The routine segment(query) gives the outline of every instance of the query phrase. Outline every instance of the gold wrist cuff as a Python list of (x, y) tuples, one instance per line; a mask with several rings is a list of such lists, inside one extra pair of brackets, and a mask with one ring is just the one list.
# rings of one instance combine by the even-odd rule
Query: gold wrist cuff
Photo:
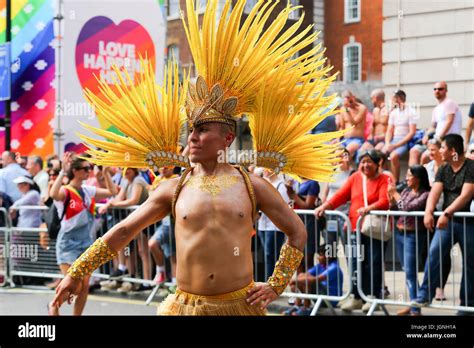
[(98, 238), (70, 267), (67, 272), (73, 279), (81, 279), (88, 275), (92, 275), (93, 271), (103, 264), (111, 260), (117, 256), (117, 252), (110, 248), (107, 244), (102, 238)]
[(297, 269), (300, 264), (304, 254), (299, 250), (285, 243), (281, 249), (279, 258), (275, 266), (274, 271), (272, 275), (268, 280), (268, 284), (273, 288), (275, 292), (279, 295), (284, 291), (294, 273)]

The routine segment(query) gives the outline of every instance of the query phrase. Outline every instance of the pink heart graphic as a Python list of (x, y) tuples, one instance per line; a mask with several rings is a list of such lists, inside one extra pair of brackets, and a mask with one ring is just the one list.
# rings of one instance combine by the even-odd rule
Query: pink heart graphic
[(75, 59), (77, 72), (82, 88), (87, 88), (97, 95), (100, 94), (97, 82), (94, 75), (105, 78), (108, 82), (112, 83), (112, 75), (115, 73), (111, 70), (111, 66), (115, 63), (120, 67), (126, 67), (132, 77), (140, 70), (139, 65), (139, 56), (146, 57), (155, 65), (155, 50), (153, 41), (145, 28), (137, 22), (133, 20), (125, 20), (117, 25), (109, 18), (104, 16), (98, 16), (92, 18), (84, 24), (79, 35), (76, 46)]

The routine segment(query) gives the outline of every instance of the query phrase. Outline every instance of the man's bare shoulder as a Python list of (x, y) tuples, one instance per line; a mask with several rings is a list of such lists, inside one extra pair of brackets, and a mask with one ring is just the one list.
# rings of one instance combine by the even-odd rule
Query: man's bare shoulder
[(167, 180), (160, 183), (156, 189), (151, 193), (150, 198), (151, 200), (156, 201), (167, 201), (171, 202), (178, 185), (179, 179), (180, 178), (173, 178), (168, 180)]
[(359, 112), (363, 113), (368, 111), (368, 110), (367, 106), (361, 103), (358, 103)]
[(249, 177), (255, 192), (256, 197), (258, 202), (259, 202), (269, 197), (269, 193), (276, 192), (276, 189), (266, 180), (256, 175), (250, 173)]

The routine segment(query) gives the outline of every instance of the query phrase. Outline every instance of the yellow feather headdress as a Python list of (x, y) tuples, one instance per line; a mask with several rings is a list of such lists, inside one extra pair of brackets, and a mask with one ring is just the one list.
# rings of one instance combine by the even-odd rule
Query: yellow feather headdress
[(187, 102), (188, 120), (191, 125), (199, 124), (207, 119), (218, 122), (228, 123), (244, 113), (254, 112), (256, 93), (264, 82), (269, 73), (296, 53), (301, 49), (314, 41), (315, 35), (310, 35), (304, 42), (300, 40), (312, 29), (307, 28), (297, 35), (294, 35), (302, 23), (303, 17), (288, 29), (284, 30), (290, 13), (298, 8), (285, 7), (271, 23), (269, 19), (279, 1), (259, 0), (242, 24), (242, 16), (247, 0), (238, 0), (232, 8), (232, 1), (228, 0), (224, 4), (219, 21), (216, 26), (218, 0), (209, 0), (203, 17), (202, 26), (199, 26), (198, 13), (195, 9), (195, 0), (186, 0), (187, 19), (183, 17), (183, 23), (193, 58), (199, 75), (195, 86), (190, 85), (190, 97)]
[(326, 97), (325, 93), (336, 76), (328, 76), (331, 67), (324, 66), (325, 61), (320, 44), (298, 58), (293, 56), (302, 49), (311, 46), (319, 33), (310, 33), (313, 28), (309, 26), (296, 34), (304, 19), (304, 13), (297, 22), (285, 30), (290, 13), (300, 8), (287, 5), (270, 24), (270, 17), (279, 1), (259, 0), (242, 24), (242, 17), (246, 0), (238, 0), (231, 10), (231, 1), (226, 1), (217, 26), (217, 0), (209, 0), (200, 28), (198, 22), (198, 14), (194, 11), (195, 0), (186, 0), (187, 18), (182, 20), (199, 76), (195, 86), (190, 85), (187, 109), (188, 121), (193, 127), (205, 122), (220, 122), (230, 124), (244, 113), (249, 115), (250, 126), (257, 165), (289, 174), (298, 179), (303, 177), (324, 181), (330, 180), (338, 165), (340, 151), (339, 144), (330, 142), (343, 134), (338, 132), (315, 135), (307, 134), (326, 117), (334, 113), (334, 108), (323, 114), (320, 112), (334, 103), (335, 95)]
[[(94, 139), (84, 135), (78, 134), (88, 147), (87, 153), (92, 156), (91, 161), (100, 165), (140, 168), (148, 167), (156, 171), (163, 166), (172, 165), (185, 167), (189, 166), (188, 159), (179, 153), (180, 148), (179, 143), (180, 135), (186, 120), (184, 108), (188, 82), (186, 78), (180, 88), (178, 73), (178, 66), (170, 61), (165, 71), (163, 86), (156, 85), (154, 71), (152, 64), (141, 60), (141, 70), (137, 77), (138, 81), (135, 85), (126, 70), (121, 71), (116, 67), (113, 67), (117, 77), (114, 82), (115, 89), (103, 81), (99, 81), (100, 89), (105, 98), (101, 99), (86, 89), (85, 93), (87, 100), (95, 107), (95, 112), (116, 127), (124, 134), (120, 135), (113, 132), (83, 124), (84, 127), (97, 135), (102, 136), (105, 140)], [(93, 149), (91, 145), (101, 149)]]
[(331, 68), (326, 66), (320, 44), (301, 56), (293, 58), (299, 51), (312, 45), (317, 37), (311, 25), (298, 32), (303, 22), (304, 15), (290, 27), (285, 29), (290, 14), (301, 7), (287, 6), (274, 17), (270, 18), (279, 1), (259, 0), (244, 21), (243, 16), (246, 0), (226, 0), (219, 18), (217, 14), (218, 0), (209, 0), (200, 26), (194, 0), (186, 0), (187, 17), (182, 20), (199, 77), (194, 85), (185, 81), (179, 89), (177, 66), (168, 64), (163, 87), (156, 86), (151, 65), (143, 65), (137, 86), (130, 83), (130, 78), (125, 72), (125, 79), (116, 71), (118, 78), (115, 84), (116, 90), (101, 81), (100, 86), (105, 99), (101, 99), (86, 91), (87, 98), (99, 114), (122, 132), (123, 136), (88, 126), (84, 126), (107, 140), (97, 140), (81, 135), (84, 141), (103, 150), (88, 149), (94, 163), (131, 167), (150, 167), (154, 169), (171, 164), (187, 167), (189, 161), (178, 153), (178, 140), (186, 119), (192, 128), (207, 122), (219, 122), (232, 125), (245, 113), (249, 116), (254, 149), (257, 153), (256, 164), (279, 172), (284, 172), (298, 179), (302, 177), (318, 180), (330, 180), (339, 162), (339, 145), (330, 142), (343, 134), (338, 132), (313, 135), (308, 132), (326, 117), (334, 113), (332, 109), (324, 113), (320, 112), (333, 103), (335, 96), (324, 96), (334, 77), (328, 75)]

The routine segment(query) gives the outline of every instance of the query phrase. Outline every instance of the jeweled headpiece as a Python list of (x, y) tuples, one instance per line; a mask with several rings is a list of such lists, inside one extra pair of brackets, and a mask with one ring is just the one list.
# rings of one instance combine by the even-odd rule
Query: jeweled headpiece
[[(186, 17), (182, 16), (184, 27), (198, 75), (196, 83), (189, 83), (185, 77), (182, 87), (178, 88), (177, 67), (169, 64), (163, 87), (156, 86), (151, 66), (145, 66), (140, 83), (134, 87), (127, 84), (119, 77), (114, 90), (104, 83), (100, 83), (107, 100), (100, 99), (87, 92), (88, 99), (107, 120), (125, 135), (120, 136), (104, 130), (86, 127), (110, 141), (95, 140), (82, 136), (85, 141), (104, 150), (89, 149), (93, 162), (110, 165), (134, 167), (155, 167), (169, 164), (187, 166), (189, 162), (177, 151), (180, 132), (186, 121), (192, 128), (208, 122), (218, 122), (232, 126), (244, 114), (248, 115), (257, 165), (279, 172), (284, 172), (298, 179), (302, 177), (322, 181), (330, 181), (338, 166), (341, 147), (335, 140), (344, 133), (337, 132), (314, 135), (309, 132), (324, 119), (334, 113), (336, 95), (325, 95), (335, 76), (328, 75), (332, 67), (326, 66), (321, 43), (311, 48), (318, 35), (311, 25), (298, 32), (305, 15), (286, 29), (290, 14), (302, 7), (288, 5), (274, 17), (270, 17), (279, 1), (259, 0), (247, 16), (243, 19), (246, 0), (226, 0), (221, 13), (217, 14), (218, 0), (208, 0), (200, 26), (199, 14), (194, 0), (186, 0)], [(296, 54), (306, 47), (311, 49), (297, 58)], [(123, 156), (128, 150), (131, 160), (124, 161)]]

